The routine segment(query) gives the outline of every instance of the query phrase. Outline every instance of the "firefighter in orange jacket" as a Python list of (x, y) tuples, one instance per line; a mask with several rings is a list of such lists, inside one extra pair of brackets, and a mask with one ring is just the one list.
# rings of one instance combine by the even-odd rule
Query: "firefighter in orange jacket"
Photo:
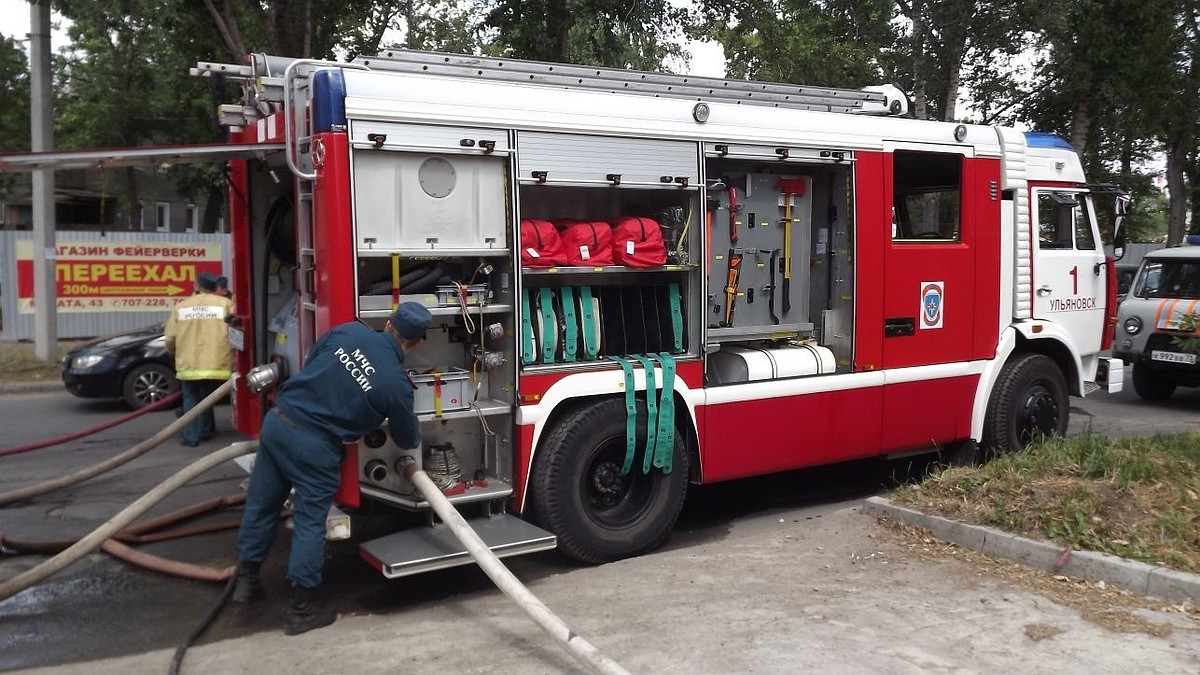
[[(195, 294), (177, 304), (167, 320), (165, 331), (166, 348), (174, 355), (176, 372), (182, 391), (182, 408), (184, 415), (219, 387), (231, 374), (232, 354), (227, 335), (227, 319), (233, 316), (233, 303), (228, 296), (226, 277), (201, 272), (197, 277)], [(193, 447), (215, 435), (215, 415), (210, 407), (183, 429), (181, 443), (186, 446)]]

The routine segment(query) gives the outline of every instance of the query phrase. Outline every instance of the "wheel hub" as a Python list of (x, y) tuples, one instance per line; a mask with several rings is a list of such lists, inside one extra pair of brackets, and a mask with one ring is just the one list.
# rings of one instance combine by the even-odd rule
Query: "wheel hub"
[(1058, 431), (1059, 413), (1058, 406), (1051, 392), (1044, 388), (1039, 387), (1030, 391), (1021, 412), (1019, 428), (1023, 441), (1030, 441), (1035, 435), (1049, 436)]
[(611, 462), (602, 462), (596, 466), (592, 474), (591, 481), (592, 489), (603, 502), (611, 505), (617, 501), (623, 490), (623, 486), (618, 465)]

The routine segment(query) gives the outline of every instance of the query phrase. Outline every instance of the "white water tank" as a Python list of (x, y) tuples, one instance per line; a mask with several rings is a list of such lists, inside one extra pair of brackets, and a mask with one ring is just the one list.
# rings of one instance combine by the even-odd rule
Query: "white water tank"
[(820, 344), (799, 344), (776, 347), (751, 347), (740, 345), (727, 345), (708, 357), (708, 381), (712, 384), (729, 384), (834, 373), (836, 369), (836, 360), (832, 351)]

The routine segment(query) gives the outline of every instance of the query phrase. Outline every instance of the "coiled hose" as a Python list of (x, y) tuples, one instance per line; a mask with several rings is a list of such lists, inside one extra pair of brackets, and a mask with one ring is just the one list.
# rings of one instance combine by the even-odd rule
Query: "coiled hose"
[(53, 575), (99, 547), (141, 515), (194, 478), (234, 458), (254, 452), (258, 445), (258, 441), (245, 441), (232, 444), (194, 462), (161, 483), (96, 529), (62, 552), (0, 585), (0, 601), (5, 600)]

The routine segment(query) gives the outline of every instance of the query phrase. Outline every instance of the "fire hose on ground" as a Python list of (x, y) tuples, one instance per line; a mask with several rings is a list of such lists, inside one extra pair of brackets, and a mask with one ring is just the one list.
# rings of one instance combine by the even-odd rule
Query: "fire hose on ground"
[[(135, 501), (108, 521), (54, 557), (0, 585), (0, 602), (48, 578), (99, 547), (129, 525), (138, 517), (194, 478), (234, 458), (254, 452), (258, 445), (257, 441), (245, 441), (232, 444), (192, 463), (169, 478)], [(163, 430), (169, 430), (174, 424)]]
[[(141, 544), (176, 539), (237, 528), (241, 521), (233, 520), (195, 525), (159, 532), (168, 525), (212, 511), (238, 505), (244, 502), (245, 496), (240, 493), (210, 499), (140, 523), (122, 530), (101, 545), (101, 550), (122, 561), (153, 571), (199, 581), (226, 581), (232, 574), (233, 566), (218, 568), (171, 560), (130, 548), (129, 544)], [(54, 555), (70, 547), (79, 540), (27, 540), (10, 538), (0, 531), (0, 548), (27, 554)]]
[(159, 410), (178, 401), (181, 397), (181, 392), (175, 392), (160, 400), (114, 419), (101, 424), (58, 437), (24, 445), (0, 450), (0, 457), (20, 454), (69, 442), (82, 437), (88, 436), (124, 423), (147, 413)]
[(614, 661), (601, 654), (597, 648), (575, 632), (551, 611), (509, 571), (462, 517), (413, 458), (409, 458), (403, 474), (424, 496), (437, 515), (453, 532), (479, 566), (500, 589), (520, 606), (538, 626), (553, 638), (571, 655), (593, 672), (602, 675), (629, 675), (628, 671)]
[(232, 386), (232, 379), (225, 382), (196, 406), (150, 438), (138, 444), (121, 454), (98, 464), (70, 474), (38, 484), (0, 494), (0, 506), (20, 501), (34, 497), (82, 482), (118, 467), (146, 453), (174, 435), (203, 412), (213, 406), (228, 394)]
[[(500, 589), (520, 606), (534, 622), (588, 669), (601, 675), (628, 675), (628, 671), (607, 657), (555, 615), (512, 574), (470, 527), (416, 462), (411, 460), (404, 474), (422, 493), (440, 519), (449, 526), (479, 566)], [(115, 539), (143, 536), (166, 518), (181, 516), (174, 514), (129, 529), (134, 520), (191, 480), (225, 462), (255, 451), (258, 441), (247, 441), (232, 444), (194, 462), (158, 485), (99, 527), (41, 564), (0, 584), (0, 601), (5, 600), (55, 574), (99, 547), (115, 555), (137, 558), (148, 557), (120, 543)], [(110, 460), (73, 474), (27, 488), (0, 494), (0, 505), (23, 500), (83, 481), (122, 465), (157, 446), (227, 394), (232, 385), (232, 380), (226, 382), (198, 405), (151, 438)], [(186, 647), (219, 610), (233, 589), (230, 581), (223, 594), (221, 600), (178, 651), (171, 671), (176, 672)], [(210, 571), (215, 575), (195, 577), (216, 580), (230, 579), (231, 569)], [(175, 563), (180, 571), (195, 572), (190, 565)]]

